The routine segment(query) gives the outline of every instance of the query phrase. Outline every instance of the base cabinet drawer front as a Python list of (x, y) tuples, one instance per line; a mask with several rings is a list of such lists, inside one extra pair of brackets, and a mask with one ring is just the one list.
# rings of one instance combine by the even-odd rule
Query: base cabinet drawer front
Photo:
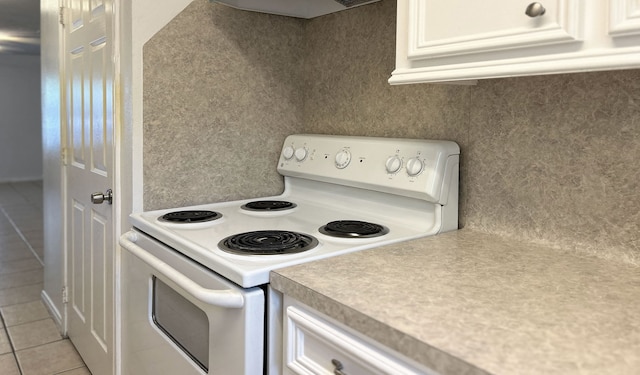
[(396, 68), (388, 82), (395, 84), (430, 82), (450, 82), (473, 83), (473, 80), (504, 77), (640, 68), (640, 0), (543, 0), (539, 1), (515, 0), (492, 0), (477, 2), (458, 0), (397, 0)]
[(311, 311), (302, 304), (296, 303), (292, 306), (288, 304), (284, 311), (285, 316), (284, 353), (285, 367), (284, 374), (315, 375), (325, 374), (344, 375), (397, 375), (422, 374), (435, 375), (436, 373), (409, 363), (407, 359), (389, 350), (385, 351), (372, 342), (365, 341), (362, 337), (356, 336), (334, 322), (329, 322), (320, 316), (319, 312)]

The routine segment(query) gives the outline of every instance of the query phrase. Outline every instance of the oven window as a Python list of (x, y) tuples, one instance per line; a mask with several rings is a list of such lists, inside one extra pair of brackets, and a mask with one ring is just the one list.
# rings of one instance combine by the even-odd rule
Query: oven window
[(153, 305), (152, 310), (153, 320), (158, 327), (178, 346), (208, 374), (209, 340), (209, 322), (206, 313), (163, 282), (153, 276)]

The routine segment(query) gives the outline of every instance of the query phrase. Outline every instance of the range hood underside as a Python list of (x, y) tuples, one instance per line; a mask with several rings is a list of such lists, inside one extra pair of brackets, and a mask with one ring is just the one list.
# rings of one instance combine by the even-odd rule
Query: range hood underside
[(251, 11), (281, 15), (308, 19), (367, 4), (376, 2), (380, 0), (212, 0), (212, 1), (230, 6), (234, 8)]

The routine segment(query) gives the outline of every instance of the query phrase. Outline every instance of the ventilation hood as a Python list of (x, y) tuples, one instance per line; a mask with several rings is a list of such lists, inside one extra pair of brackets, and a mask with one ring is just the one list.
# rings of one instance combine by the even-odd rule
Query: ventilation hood
[(380, 0), (210, 0), (213, 2), (224, 4), (239, 9), (258, 12), (274, 14), (308, 19), (343, 10), (379, 1)]

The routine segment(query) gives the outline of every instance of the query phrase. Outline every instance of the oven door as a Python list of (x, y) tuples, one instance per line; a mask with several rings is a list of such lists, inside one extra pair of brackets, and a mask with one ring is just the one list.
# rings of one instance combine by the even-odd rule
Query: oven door
[(132, 231), (123, 235), (120, 240), (123, 249), (121, 261), (120, 298), (121, 302), (122, 374), (148, 375), (167, 374), (193, 375), (212, 374), (237, 374), (254, 375), (263, 373), (264, 352), (264, 322), (265, 298), (262, 288), (243, 289), (180, 254), (174, 250), (139, 232)]

